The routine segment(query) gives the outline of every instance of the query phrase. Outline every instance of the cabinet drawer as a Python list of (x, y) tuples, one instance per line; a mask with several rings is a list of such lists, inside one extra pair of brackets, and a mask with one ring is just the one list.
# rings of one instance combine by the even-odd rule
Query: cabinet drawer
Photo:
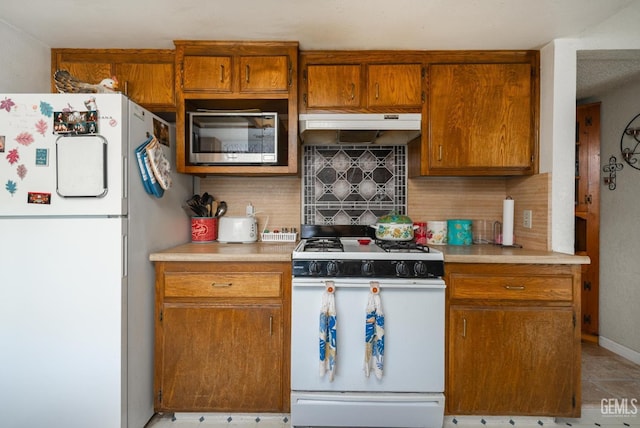
[(536, 276), (514, 275), (485, 275), (452, 273), (449, 278), (450, 295), (451, 299), (489, 299), (522, 300), (563, 301), (571, 301), (573, 280), (571, 275)]
[(275, 298), (281, 296), (282, 275), (280, 273), (268, 272), (226, 273), (189, 273), (185, 272), (173, 273), (167, 272), (164, 279), (164, 297), (242, 297)]

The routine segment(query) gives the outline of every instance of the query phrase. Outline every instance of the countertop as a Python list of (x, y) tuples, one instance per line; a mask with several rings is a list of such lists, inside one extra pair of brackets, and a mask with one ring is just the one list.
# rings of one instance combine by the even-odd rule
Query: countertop
[[(297, 243), (266, 243), (260, 242), (249, 244), (223, 244), (215, 243), (188, 243), (150, 254), (150, 261), (205, 262), (240, 262), (245, 261), (268, 262), (291, 262), (291, 254)], [(482, 245), (460, 246), (439, 246), (435, 247), (444, 253), (445, 262), (454, 263), (513, 263), (536, 264), (590, 264), (590, 257), (556, 252), (543, 251), (512, 247), (503, 247), (487, 244)]]
[(444, 253), (445, 262), (454, 263), (512, 263), (535, 264), (589, 264), (591, 259), (587, 256), (567, 254), (558, 252), (531, 250), (515, 247), (503, 247), (498, 245), (486, 244), (481, 245), (459, 246), (453, 246), (449, 245), (436, 247)]
[(223, 244), (215, 242), (213, 243), (189, 243), (181, 245), (158, 252), (153, 253), (149, 256), (151, 261), (155, 261), (218, 262), (241, 262), (245, 261), (268, 262), (290, 262), (292, 253), (297, 243), (267, 243), (259, 242), (248, 244)]

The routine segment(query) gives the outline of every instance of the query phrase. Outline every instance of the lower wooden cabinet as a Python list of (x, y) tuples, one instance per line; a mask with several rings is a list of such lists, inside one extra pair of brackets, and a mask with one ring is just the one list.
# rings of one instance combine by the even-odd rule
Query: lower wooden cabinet
[(580, 327), (575, 325), (579, 314), (579, 297), (580, 265), (452, 264), (446, 264), (448, 307), (446, 402), (448, 414), (522, 415), (578, 417), (580, 413), (580, 351)]
[(156, 267), (156, 306), (155, 411), (244, 412), (289, 412), (289, 349), (290, 325), (288, 321), (291, 272), (290, 263), (211, 263), (157, 262)]

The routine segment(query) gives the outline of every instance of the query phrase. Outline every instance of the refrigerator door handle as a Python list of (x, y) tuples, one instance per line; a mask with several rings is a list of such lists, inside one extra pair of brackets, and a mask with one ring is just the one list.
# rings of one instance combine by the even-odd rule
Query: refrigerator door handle
[(127, 277), (128, 275), (128, 262), (127, 264), (128, 257), (128, 235), (124, 233), (123, 237), (123, 241), (122, 243), (123, 247), (122, 254), (123, 254), (122, 267), (123, 277)]
[(122, 179), (123, 187), (122, 191), (123, 199), (127, 200), (128, 196), (128, 177), (129, 173), (128, 164), (128, 156), (124, 156), (123, 159), (122, 175), (123, 175)]

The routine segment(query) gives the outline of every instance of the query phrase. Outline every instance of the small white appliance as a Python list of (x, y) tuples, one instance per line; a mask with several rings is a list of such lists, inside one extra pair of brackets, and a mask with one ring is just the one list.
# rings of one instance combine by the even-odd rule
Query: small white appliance
[(189, 222), (181, 207), (193, 190), (191, 176), (171, 173), (172, 185), (160, 197), (146, 192), (134, 151), (153, 134), (160, 141), (162, 150), (171, 164), (174, 158), (170, 124), (119, 94), (0, 94), (3, 106), (0, 110), (0, 258), (3, 266), (0, 283), (0, 383), (5, 393), (0, 401), (1, 426), (17, 428), (34, 426), (36, 420), (46, 420), (49, 427), (80, 428), (141, 428), (153, 415), (154, 271), (148, 254), (190, 240)]
[(252, 216), (239, 217), (225, 216), (219, 217), (218, 226), (218, 242), (223, 243), (249, 243), (256, 242), (258, 237), (257, 222), (256, 218)]

